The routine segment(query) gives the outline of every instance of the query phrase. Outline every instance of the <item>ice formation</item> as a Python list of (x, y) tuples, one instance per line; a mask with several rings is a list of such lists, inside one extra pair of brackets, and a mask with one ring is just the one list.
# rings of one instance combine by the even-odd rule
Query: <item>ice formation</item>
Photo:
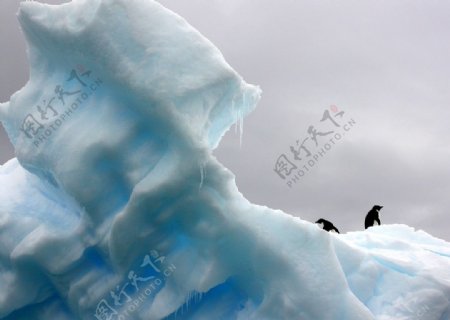
[(260, 97), (260, 89), (246, 83), (225, 61), (219, 50), (180, 17), (151, 0), (75, 0), (68, 4), (52, 6), (31, 2), (21, 3), (19, 18), (29, 46), (30, 80), (8, 103), (0, 105), (0, 117), (15, 147), (17, 158), (0, 167), (0, 319), (26, 319), (227, 319), (302, 319), (306, 320), (349, 319), (411, 319), (450, 320), (450, 244), (404, 225), (382, 226), (343, 235), (328, 234), (315, 225), (279, 211), (249, 203), (237, 190), (233, 174), (216, 160), (211, 152), (231, 125), (253, 110)]

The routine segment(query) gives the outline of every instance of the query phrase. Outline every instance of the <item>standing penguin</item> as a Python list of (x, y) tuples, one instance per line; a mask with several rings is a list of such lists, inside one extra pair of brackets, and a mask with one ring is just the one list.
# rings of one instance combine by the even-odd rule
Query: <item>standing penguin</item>
[(321, 218), (322, 219), (317, 220), (315, 223), (319, 225), (322, 229), (326, 231), (340, 233), (339, 231), (331, 222)]
[(365, 218), (365, 229), (376, 225), (380, 225), (381, 223), (379, 217), (379, 209), (380, 211), (383, 207), (384, 206), (374, 205), (372, 209), (368, 212)]

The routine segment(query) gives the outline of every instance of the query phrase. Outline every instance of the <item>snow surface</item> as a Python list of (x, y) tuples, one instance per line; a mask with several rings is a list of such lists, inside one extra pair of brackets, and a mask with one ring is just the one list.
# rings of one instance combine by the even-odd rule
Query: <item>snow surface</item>
[(12, 96), (10, 102), (0, 105), (0, 117), (15, 147), (17, 158), (0, 167), (0, 318), (5, 319), (303, 319), (409, 319), (450, 320), (450, 244), (404, 225), (386, 225), (341, 235), (327, 233), (313, 224), (279, 211), (249, 203), (237, 189), (233, 174), (219, 163), (211, 153), (227, 130), (255, 108), (260, 96), (260, 89), (246, 83), (225, 61), (219, 50), (180, 17), (151, 0), (75, 0), (68, 4), (52, 6), (31, 2), (23, 2), (18, 16), (29, 45), (30, 79), (24, 88)]

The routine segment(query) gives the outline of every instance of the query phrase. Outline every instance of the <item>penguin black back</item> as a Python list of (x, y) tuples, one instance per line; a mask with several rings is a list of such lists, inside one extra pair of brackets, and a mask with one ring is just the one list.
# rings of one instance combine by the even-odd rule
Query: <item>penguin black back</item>
[(329, 221), (321, 218), (314, 223), (321, 225), (322, 229), (329, 232), (331, 231), (332, 232), (340, 233), (339, 230)]
[(379, 217), (379, 209), (380, 211), (383, 207), (384, 206), (374, 205), (372, 209), (368, 212), (365, 218), (365, 229), (366, 229), (375, 225), (380, 225), (381, 223)]

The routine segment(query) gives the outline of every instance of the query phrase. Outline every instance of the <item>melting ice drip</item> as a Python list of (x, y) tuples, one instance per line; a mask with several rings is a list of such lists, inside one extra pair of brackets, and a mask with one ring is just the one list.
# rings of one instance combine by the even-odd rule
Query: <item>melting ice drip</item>
[(450, 288), (450, 244), (404, 226), (384, 226), (341, 236), (331, 235), (311, 224), (277, 210), (251, 204), (237, 190), (232, 173), (222, 166), (211, 153), (230, 126), (239, 120), (242, 136), (242, 118), (254, 108), (260, 97), (260, 89), (246, 83), (225, 61), (219, 50), (180, 17), (151, 0), (78, 0), (59, 6), (50, 6), (32, 2), (21, 3), (19, 18), (29, 46), (30, 80), (8, 103), (0, 105), (0, 116), (18, 156), (0, 168), (0, 317), (4, 319), (265, 319), (448, 319)]

